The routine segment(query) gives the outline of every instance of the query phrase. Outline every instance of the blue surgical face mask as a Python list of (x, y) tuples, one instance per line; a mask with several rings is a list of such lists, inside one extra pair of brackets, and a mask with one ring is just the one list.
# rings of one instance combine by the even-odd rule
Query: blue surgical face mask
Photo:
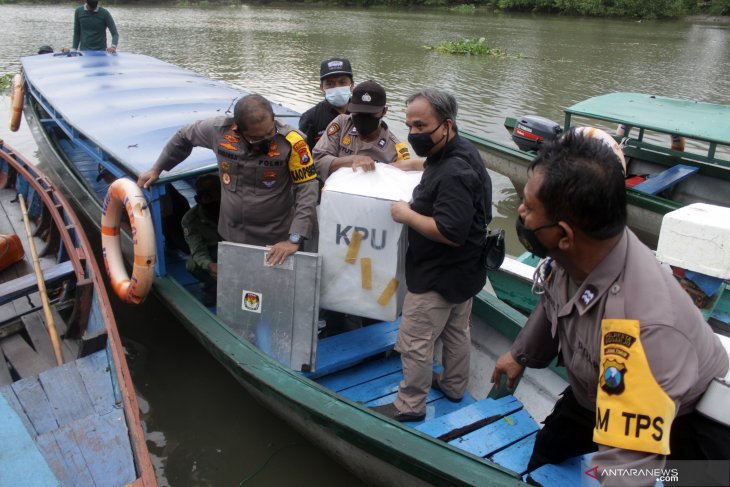
[(349, 102), (351, 95), (351, 90), (350, 86), (342, 86), (338, 87), (330, 88), (324, 90), (325, 92), (325, 99), (332, 105), (339, 108), (345, 106)]

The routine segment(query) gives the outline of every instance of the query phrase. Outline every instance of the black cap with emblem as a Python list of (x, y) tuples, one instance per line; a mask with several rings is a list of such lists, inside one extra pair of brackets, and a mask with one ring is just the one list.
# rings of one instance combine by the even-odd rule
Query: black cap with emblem
[(346, 75), (352, 78), (353, 76), (351, 65), (349, 60), (345, 58), (331, 58), (322, 62), (320, 68), (320, 80), (332, 75)]
[(386, 93), (383, 87), (374, 81), (369, 80), (358, 84), (354, 89), (352, 95), (348, 108), (349, 113), (377, 113), (383, 110), (386, 105)]

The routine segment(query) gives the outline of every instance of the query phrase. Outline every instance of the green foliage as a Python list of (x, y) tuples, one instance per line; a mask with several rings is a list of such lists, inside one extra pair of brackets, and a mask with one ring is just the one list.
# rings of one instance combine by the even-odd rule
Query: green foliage
[[(643, 0), (497, 0), (498, 8), (505, 10), (548, 12), (557, 12), (574, 15), (595, 16), (619, 16), (649, 18), (671, 18), (689, 14), (697, 9), (697, 2), (690, 0), (653, 0), (649, 1)], [(730, 3), (730, 0), (714, 0), (714, 3)]]
[(434, 50), (438, 52), (453, 54), (472, 55), (487, 55), (502, 58), (512, 57), (520, 59), (524, 57), (521, 53), (514, 55), (509, 55), (503, 48), (493, 48), (488, 46), (484, 37), (477, 40), (473, 39), (463, 38), (452, 41), (443, 41), (434, 46), (424, 46), (425, 48)]
[(450, 11), (455, 13), (464, 14), (471, 14), (475, 13), (477, 7), (473, 4), (461, 4), (463, 5), (459, 5), (449, 8)]
[(0, 75), (0, 93), (3, 93), (8, 92), (12, 84), (12, 79), (14, 75), (13, 73), (6, 73)]

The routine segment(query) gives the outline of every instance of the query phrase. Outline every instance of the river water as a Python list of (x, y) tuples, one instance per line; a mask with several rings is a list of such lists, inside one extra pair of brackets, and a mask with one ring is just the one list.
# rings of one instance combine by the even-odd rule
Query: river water
[[(109, 7), (120, 32), (120, 50), (147, 54), (264, 95), (301, 112), (320, 100), (318, 66), (326, 57), (345, 56), (352, 61), (356, 82), (374, 78), (386, 88), (390, 107), (386, 120), (397, 135), (405, 139), (404, 102), (408, 95), (428, 85), (453, 91), (461, 105), (457, 125), (470, 132), (508, 143), (508, 134), (501, 125), (505, 117), (536, 113), (563, 123), (562, 109), (588, 97), (614, 91), (633, 91), (730, 104), (730, 24), (695, 21), (644, 21), (479, 13), (474, 15), (404, 8), (399, 10), (307, 7)], [(252, 400), (238, 385), (165, 311), (147, 306), (144, 324), (118, 311), (122, 334), (126, 337), (150, 446), (161, 485), (182, 486), (234, 486), (258, 471), (245, 485), (359, 485), (356, 480)], [(72, 38), (73, 7), (52, 5), (0, 5), (0, 74), (19, 71), (19, 57), (35, 53), (39, 45), (69, 46)], [(514, 56), (505, 58), (462, 56), (438, 53), (424, 47), (460, 37), (485, 38), (489, 46), (502, 48)], [(512, 231), (518, 198), (507, 179), (494, 174), (495, 224)], [(31, 158), (34, 154), (34, 141), (27, 131), (11, 134), (1, 122), (0, 137)], [(513, 235), (508, 235), (508, 252), (516, 254), (522, 250)], [(0, 98), (0, 119), (8, 120), (8, 98)]]

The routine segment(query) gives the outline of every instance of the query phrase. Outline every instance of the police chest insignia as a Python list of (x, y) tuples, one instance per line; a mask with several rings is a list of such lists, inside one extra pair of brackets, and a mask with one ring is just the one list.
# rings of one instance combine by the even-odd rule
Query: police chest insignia
[(223, 184), (227, 185), (230, 184), (231, 180), (230, 176), (228, 173), (224, 173), (222, 176), (222, 180)]
[(230, 166), (228, 162), (226, 161), (221, 161), (220, 164), (220, 169), (225, 172), (226, 171), (228, 171)]
[(590, 304), (598, 295), (598, 291), (596, 287), (592, 285), (588, 285), (584, 290), (579, 300), (586, 306)]
[(240, 142), (240, 141), (239, 137), (234, 135), (228, 134), (227, 134), (223, 136), (227, 141), (233, 144), (236, 144)]
[(608, 359), (604, 361), (603, 367), (603, 371), (600, 378), (600, 386), (603, 391), (610, 395), (618, 395), (624, 392), (625, 388), (624, 378), (627, 372), (627, 369), (625, 365), (615, 360)]
[(351, 141), (351, 138), (349, 134), (343, 137), (342, 142), (343, 145), (350, 145)]
[(623, 332), (613, 331), (605, 334), (604, 339), (604, 345), (620, 345), (627, 348), (630, 348), (636, 340), (636, 338)]
[(237, 151), (238, 149), (238, 147), (228, 142), (221, 141), (219, 144), (219, 146), (230, 151)]
[(340, 130), (340, 125), (337, 123), (332, 123), (327, 129), (327, 135), (330, 136), (335, 134), (339, 132)]
[(383, 138), (379, 140), (377, 145), (381, 148), (381, 149), (385, 147), (386, 143), (386, 139), (384, 138)]
[(275, 157), (280, 155), (280, 152), (278, 152), (278, 146), (275, 141), (270, 144), (269, 152), (267, 154), (268, 157)]
[(277, 175), (276, 171), (271, 170), (263, 171), (261, 184), (266, 188), (270, 189), (276, 184), (277, 180)]

